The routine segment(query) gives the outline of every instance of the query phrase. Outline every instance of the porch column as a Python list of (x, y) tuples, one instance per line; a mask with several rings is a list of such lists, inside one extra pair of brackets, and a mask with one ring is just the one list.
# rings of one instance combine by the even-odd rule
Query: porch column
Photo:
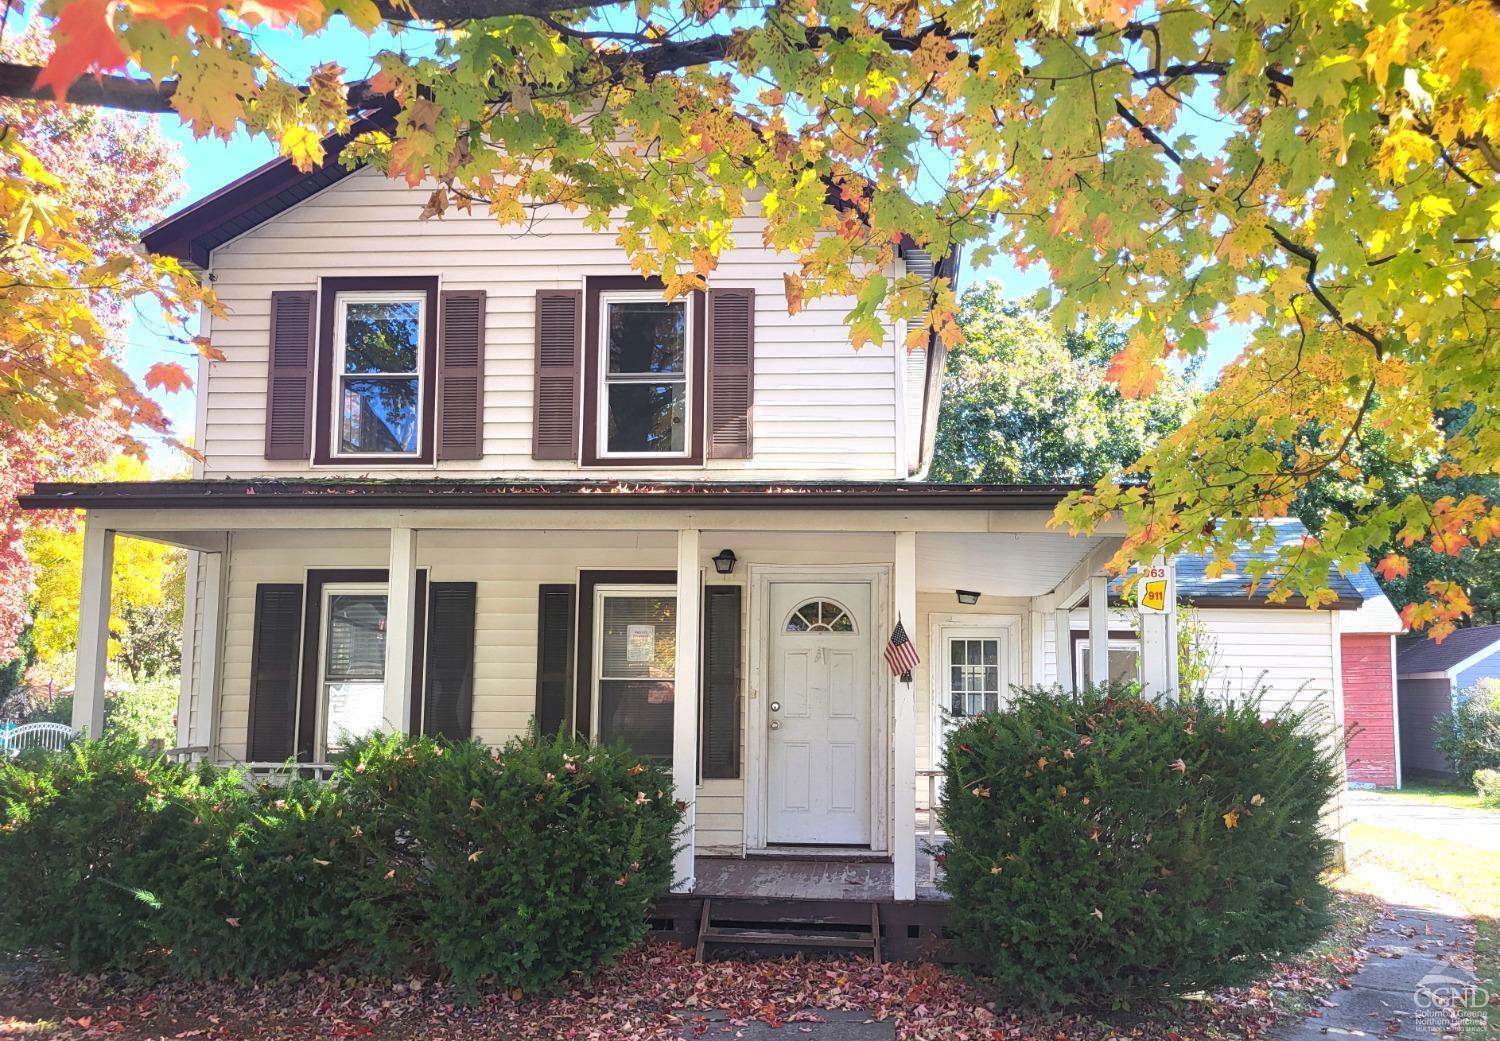
[(1055, 611), (1054, 620), (1056, 633), (1055, 640), (1055, 656), (1057, 667), (1057, 683), (1064, 692), (1072, 692), (1076, 690), (1071, 634), (1071, 611), (1067, 608), (1060, 608)]
[(1103, 575), (1093, 575), (1089, 582), (1088, 617), (1089, 647), (1089, 668), (1091, 684), (1096, 685), (1109, 681), (1109, 631), (1108, 578)]
[(417, 530), (413, 528), (398, 527), (391, 529), (388, 581), (387, 627), (383, 717), (385, 728), (394, 733), (411, 734), (412, 673), (415, 649), (416, 588), (417, 584), (416, 557)]
[[(893, 795), (891, 845), (893, 860), (893, 898), (899, 901), (911, 901), (916, 899), (916, 725), (914, 682), (902, 682), (896, 677), (892, 684)], [(916, 532), (904, 531), (895, 535), (893, 587), (894, 607), (910, 638), (917, 639)], [(936, 663), (929, 663), (929, 676)]]
[(691, 892), (695, 884), (695, 818), (699, 739), (699, 656), (701, 637), (700, 530), (683, 528), (678, 534), (676, 577), (676, 614), (673, 719), (673, 750), (672, 769), (674, 797), (685, 806), (678, 850), (674, 859), (674, 892)]
[[(1167, 613), (1143, 613), (1139, 615), (1140, 635), (1141, 679), (1144, 696), (1155, 700), (1177, 700), (1179, 693), (1179, 666), (1177, 652), (1177, 619), (1174, 605)], [(1170, 572), (1175, 566), (1174, 561), (1169, 560), (1164, 563)], [(1175, 590), (1175, 583), (1169, 579), (1168, 590)]]
[(197, 692), (197, 706), (189, 743), (207, 747), (206, 758), (213, 762), (217, 757), (216, 739), (217, 731), (217, 700), (222, 642), (224, 606), (224, 563), (226, 554), (222, 552), (199, 553), (201, 564), (200, 574), (203, 616), (199, 621), (197, 640), (198, 653)]
[(91, 516), (85, 522), (74, 690), (71, 725), (75, 732), (87, 731), (88, 737), (96, 739), (102, 736), (104, 727), (104, 697), (107, 661), (115, 532), (101, 526)]

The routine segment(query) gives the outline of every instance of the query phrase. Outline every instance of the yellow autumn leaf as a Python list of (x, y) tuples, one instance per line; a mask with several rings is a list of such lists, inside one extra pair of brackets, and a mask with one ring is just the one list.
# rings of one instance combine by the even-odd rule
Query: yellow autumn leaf
[(1226, 828), (1231, 829), (1236, 828), (1238, 824), (1240, 815), (1236, 809), (1223, 814), (1222, 818)]

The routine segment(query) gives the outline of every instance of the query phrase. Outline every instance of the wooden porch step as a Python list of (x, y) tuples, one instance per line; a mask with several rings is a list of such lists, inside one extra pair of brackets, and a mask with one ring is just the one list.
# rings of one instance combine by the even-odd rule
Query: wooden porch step
[(881, 963), (881, 932), (879, 904), (872, 902), (868, 904), (868, 930), (843, 932), (826, 928), (830, 923), (823, 916), (811, 913), (800, 919), (784, 912), (767, 916), (765, 921), (747, 920), (743, 904), (736, 901), (729, 902), (733, 909), (726, 907), (723, 917), (738, 923), (734, 925), (714, 925), (713, 898), (704, 897), (701, 909), (695, 957), (701, 963), (706, 946), (713, 944), (767, 945), (774, 946), (861, 950), (869, 950), (876, 965)]
[(713, 927), (702, 933), (705, 941), (711, 943), (738, 943), (752, 945), (811, 946), (837, 948), (842, 947), (873, 950), (877, 945), (875, 938), (866, 934), (821, 933), (803, 930), (769, 930), (733, 927)]

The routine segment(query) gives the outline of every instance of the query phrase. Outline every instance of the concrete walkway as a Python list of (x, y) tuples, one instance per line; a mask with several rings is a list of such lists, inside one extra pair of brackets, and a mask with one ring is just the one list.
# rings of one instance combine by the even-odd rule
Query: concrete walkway
[[(1333, 992), (1327, 1006), (1298, 1023), (1284, 1026), (1274, 1036), (1274, 1041), (1327, 1041), (1331, 1038), (1363, 1039), (1440, 1039), (1455, 1036), (1462, 1010), (1448, 1007), (1443, 998), (1461, 993), (1473, 980), (1467, 956), (1472, 947), (1466, 920), (1459, 915), (1420, 907), (1394, 905), (1376, 925), (1365, 945), (1366, 961), (1347, 989)], [(1420, 903), (1448, 903), (1438, 893), (1431, 901), (1424, 899)]]
[(864, 1012), (820, 1010), (804, 1013), (805, 1018), (791, 1019), (776, 1027), (759, 1020), (733, 1021), (723, 1011), (679, 1011), (687, 1021), (676, 1035), (684, 1041), (721, 1038), (737, 1041), (785, 1041), (790, 1037), (814, 1039), (818, 1041), (895, 1041), (895, 1020), (876, 1021)]
[(1500, 853), (1500, 811), (1456, 808), (1371, 791), (1353, 790), (1348, 794), (1348, 807), (1352, 819), (1367, 824), (1398, 829), (1413, 834), (1450, 841)]

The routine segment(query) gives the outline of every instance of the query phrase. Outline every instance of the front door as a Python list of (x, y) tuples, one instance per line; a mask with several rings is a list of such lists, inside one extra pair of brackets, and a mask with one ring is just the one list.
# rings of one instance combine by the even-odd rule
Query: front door
[(768, 708), (767, 841), (774, 844), (870, 845), (870, 723), (873, 694), (871, 687), (871, 585), (867, 582), (777, 582), (770, 585), (770, 683)]

